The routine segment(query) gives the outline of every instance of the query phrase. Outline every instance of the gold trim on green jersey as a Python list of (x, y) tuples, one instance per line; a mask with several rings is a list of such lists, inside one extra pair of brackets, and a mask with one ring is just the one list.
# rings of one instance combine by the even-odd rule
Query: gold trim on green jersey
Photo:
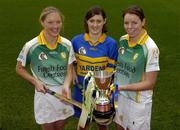
[(62, 40), (61, 42), (61, 38), (59, 34), (58, 37), (58, 39), (57, 39), (55, 47), (51, 47), (47, 41), (46, 40), (44, 36), (44, 30), (42, 30), (39, 35), (38, 38), (38, 43), (41, 45), (46, 45), (47, 48), (51, 50), (55, 49), (56, 47), (57, 49), (57, 45), (60, 44), (61, 44)]
[(139, 39), (137, 40), (138, 41), (133, 44), (131, 44), (131, 42), (129, 40), (129, 35), (127, 34), (122, 37), (123, 38), (127, 40), (128, 41), (128, 45), (129, 47), (133, 47), (137, 45), (141, 45), (145, 44), (145, 42), (148, 38), (149, 37), (146, 30), (144, 29), (143, 28), (143, 32)]

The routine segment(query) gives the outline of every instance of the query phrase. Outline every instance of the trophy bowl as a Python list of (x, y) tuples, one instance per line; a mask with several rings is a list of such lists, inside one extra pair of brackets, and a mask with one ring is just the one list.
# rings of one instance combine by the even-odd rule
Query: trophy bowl
[(104, 70), (102, 71), (95, 71), (94, 73), (95, 81), (99, 89), (104, 90), (108, 87), (111, 81), (111, 78), (113, 74), (114, 73), (110, 72)]

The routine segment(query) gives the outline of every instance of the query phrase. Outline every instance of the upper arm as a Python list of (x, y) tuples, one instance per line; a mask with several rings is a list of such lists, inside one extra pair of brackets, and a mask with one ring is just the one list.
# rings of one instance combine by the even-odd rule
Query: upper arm
[(24, 66), (23, 66), (21, 61), (17, 61), (16, 67), (16, 71), (17, 71), (24, 68)]
[(111, 43), (113, 44), (109, 44), (110, 46), (108, 48), (108, 59), (109, 57), (108, 61), (108, 65), (106, 66), (110, 67), (113, 67), (114, 69), (117, 60), (118, 54), (118, 50), (117, 43), (115, 42)]
[[(25, 68), (22, 63), (21, 61), (17, 61), (16, 68), (16, 73), (19, 73), (17, 74), (23, 73), (24, 72)], [(23, 72), (22, 72), (22, 71), (23, 71)]]

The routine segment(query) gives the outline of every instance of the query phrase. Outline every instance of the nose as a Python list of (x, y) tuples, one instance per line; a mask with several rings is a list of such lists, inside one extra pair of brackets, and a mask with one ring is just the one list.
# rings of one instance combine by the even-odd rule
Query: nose
[(94, 21), (93, 24), (95, 27), (98, 26), (98, 21)]
[(99, 23), (95, 21), (93, 25), (94, 25), (95, 28), (98, 24)]
[(132, 24), (130, 22), (127, 26), (127, 28), (132, 28)]
[(60, 24), (55, 22), (54, 24), (53, 22), (53, 27), (55, 28), (59, 28), (60, 26)]

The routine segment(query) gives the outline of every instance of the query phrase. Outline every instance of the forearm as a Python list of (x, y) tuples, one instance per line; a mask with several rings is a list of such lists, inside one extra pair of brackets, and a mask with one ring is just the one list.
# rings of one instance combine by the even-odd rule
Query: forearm
[(156, 77), (157, 79), (158, 72), (147, 72), (145, 75), (145, 79), (142, 81), (138, 83), (134, 83), (120, 86), (119, 85), (118, 90), (123, 91), (127, 91), (125, 90), (130, 91), (137, 91), (152, 90), (154, 88), (156, 81)]
[(45, 91), (43, 83), (34, 77), (27, 71), (26, 70), (22, 65), (21, 62), (17, 62), (16, 69), (17, 74), (19, 75), (27, 81), (33, 85), (38, 92), (42, 92), (45, 93)]
[(67, 70), (67, 72), (64, 83), (64, 87), (70, 87), (72, 80), (72, 65), (68, 65)]
[(152, 90), (153, 89), (153, 85), (152, 84), (145, 81), (143, 82), (130, 84), (126, 85), (120, 86), (117, 88), (121, 91), (137, 91)]
[(30, 74), (29, 75), (29, 71), (28, 73), (25, 68), (21, 65), (21, 62), (17, 62), (16, 69), (16, 73), (22, 77), (24, 79), (33, 85), (35, 85), (37, 79), (35, 78)]

